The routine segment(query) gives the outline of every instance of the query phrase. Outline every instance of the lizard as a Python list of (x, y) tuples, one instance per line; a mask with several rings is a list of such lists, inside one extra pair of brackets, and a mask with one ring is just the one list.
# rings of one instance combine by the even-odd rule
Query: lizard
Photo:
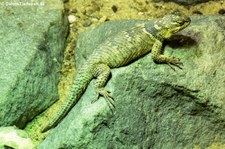
[(104, 97), (107, 103), (111, 103), (113, 98), (111, 96), (109, 92), (105, 87), (110, 75), (111, 68), (116, 68), (127, 65), (137, 59), (146, 55), (149, 55), (156, 64), (169, 64), (170, 67), (174, 66), (177, 67), (182, 68), (183, 63), (177, 58), (167, 55), (163, 55), (163, 41), (170, 38), (171, 36), (185, 28), (189, 25), (191, 21), (189, 17), (181, 13), (174, 13), (163, 16), (161, 19), (155, 20), (153, 24), (148, 22), (137, 25), (120, 32), (113, 36), (108, 38), (100, 44), (93, 51), (93, 52), (87, 59), (83, 66), (77, 69), (77, 72), (74, 77), (73, 83), (68, 96), (61, 108), (41, 131), (43, 133), (56, 126), (68, 113), (75, 105), (84, 93), (92, 79), (96, 79), (94, 85), (97, 95), (97, 100), (100, 95)]

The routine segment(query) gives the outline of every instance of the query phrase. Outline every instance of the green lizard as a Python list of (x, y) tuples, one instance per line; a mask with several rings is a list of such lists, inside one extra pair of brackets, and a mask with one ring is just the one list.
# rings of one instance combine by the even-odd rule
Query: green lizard
[(71, 90), (69, 95), (65, 102), (59, 111), (42, 130), (43, 133), (54, 127), (61, 121), (77, 102), (83, 94), (92, 79), (96, 78), (95, 84), (95, 88), (97, 93), (97, 98), (99, 95), (103, 96), (108, 104), (112, 102), (112, 100), (108, 90), (104, 88), (109, 78), (111, 68), (115, 68), (120, 67), (126, 65), (135, 60), (147, 54), (151, 53), (151, 57), (155, 63), (166, 64), (172, 65), (180, 68), (182, 64), (179, 59), (167, 55), (163, 55), (163, 51), (162, 47), (164, 39), (168, 39), (174, 34), (178, 32), (188, 26), (191, 22), (190, 18), (180, 13), (176, 13), (167, 15), (160, 19), (154, 22), (154, 24), (146, 23), (138, 25), (134, 27), (121, 32), (107, 39), (101, 44), (97, 47), (89, 57), (83, 66), (77, 70)]

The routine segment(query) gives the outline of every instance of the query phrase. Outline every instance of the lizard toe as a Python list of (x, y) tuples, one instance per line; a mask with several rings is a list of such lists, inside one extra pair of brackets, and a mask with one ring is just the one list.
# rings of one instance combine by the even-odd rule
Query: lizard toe
[(107, 104), (111, 110), (115, 108), (114, 102), (114, 98), (110, 95), (110, 91), (104, 88), (99, 88), (95, 91), (97, 92), (97, 96), (96, 100), (92, 101), (94, 102), (99, 99), (100, 95), (103, 96)]

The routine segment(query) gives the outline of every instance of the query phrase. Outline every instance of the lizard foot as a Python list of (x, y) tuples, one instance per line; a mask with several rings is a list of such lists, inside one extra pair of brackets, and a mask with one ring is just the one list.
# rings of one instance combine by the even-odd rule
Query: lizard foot
[(115, 110), (114, 100), (112, 96), (110, 95), (110, 91), (104, 88), (98, 88), (97, 90), (96, 88), (97, 95), (96, 100), (92, 101), (94, 102), (98, 100), (101, 94), (101, 96), (103, 96), (106, 101), (106, 102), (112, 112), (114, 108)]
[(167, 63), (170, 67), (172, 69), (175, 71), (175, 68), (172, 66), (179, 67), (177, 68), (182, 69), (183, 64), (180, 60), (180, 59), (174, 57), (170, 57), (167, 62)]
[(170, 67), (171, 68), (175, 71), (175, 68), (172, 66), (179, 67), (177, 68), (182, 69), (183, 64), (180, 60), (180, 59), (167, 55), (153, 55), (153, 56), (152, 58), (155, 63), (160, 64), (168, 64)]

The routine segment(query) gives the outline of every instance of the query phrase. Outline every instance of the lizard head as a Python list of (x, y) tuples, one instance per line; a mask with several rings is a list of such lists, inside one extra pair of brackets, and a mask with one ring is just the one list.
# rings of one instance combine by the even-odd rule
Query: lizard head
[(181, 13), (177, 12), (174, 13), (169, 15), (167, 15), (160, 19), (154, 22), (154, 30), (156, 30), (156, 34), (161, 37), (165, 39), (167, 39), (169, 38), (174, 34), (178, 32), (183, 29), (189, 25), (191, 21), (189, 17)]

